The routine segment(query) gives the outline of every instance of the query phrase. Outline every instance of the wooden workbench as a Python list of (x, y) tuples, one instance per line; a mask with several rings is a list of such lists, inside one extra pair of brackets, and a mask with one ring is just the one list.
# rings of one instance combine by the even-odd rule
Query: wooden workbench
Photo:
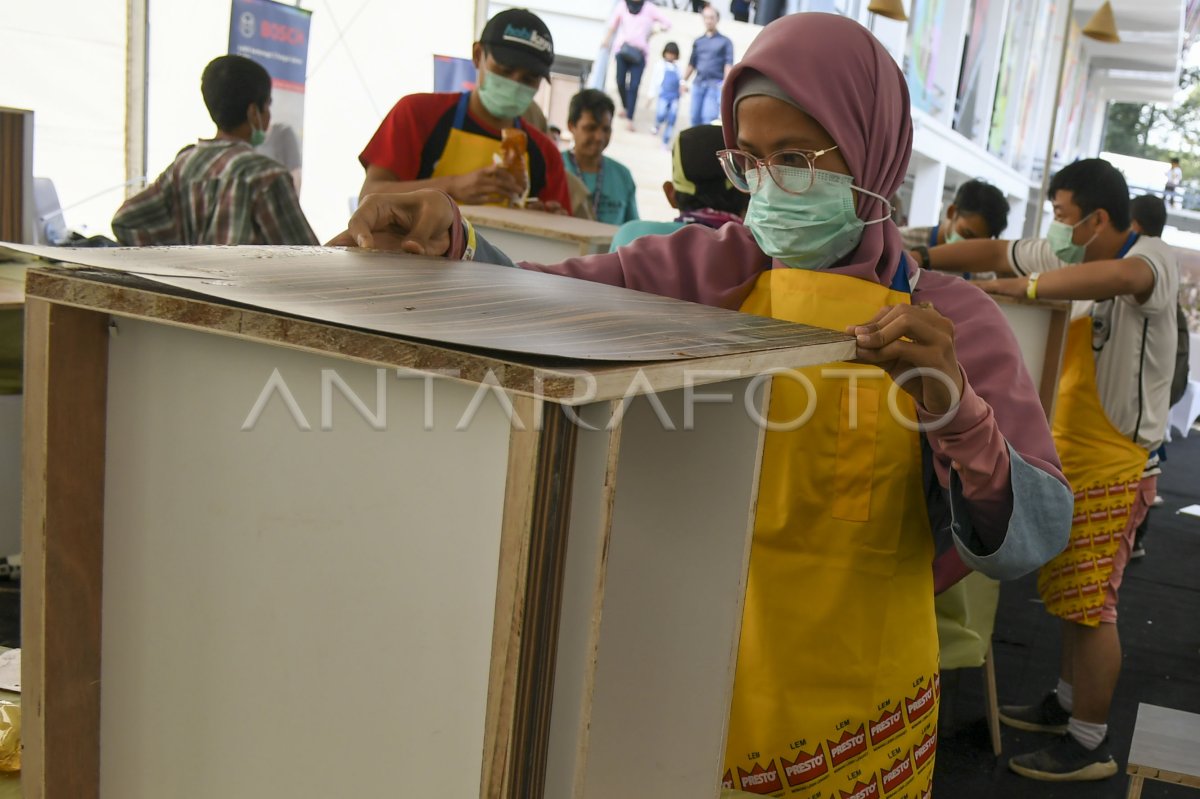
[(460, 211), (488, 241), (517, 261), (530, 261), (538, 263), (557, 263), (576, 256), (607, 252), (618, 227), (604, 223), (544, 212), (493, 206), (477, 206), (461, 205)]
[[(844, 335), (575, 281), (500, 267), (308, 248), (172, 250), (55, 251), (56, 257), (101, 268), (47, 267), (28, 275), (23, 632), (26, 797), (41, 799), (197, 799), (268, 796), (717, 797), (761, 451), (764, 371), (851, 358), (854, 342)], [(613, 319), (624, 320), (630, 337), (613, 336)]]

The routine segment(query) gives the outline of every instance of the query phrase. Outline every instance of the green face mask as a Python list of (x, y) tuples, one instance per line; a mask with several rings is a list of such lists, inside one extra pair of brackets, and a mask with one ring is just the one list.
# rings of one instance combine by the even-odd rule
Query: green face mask
[[(785, 191), (769, 176), (760, 182), (756, 170), (747, 175), (751, 196), (745, 222), (763, 252), (793, 268), (822, 269), (831, 266), (858, 246), (865, 225), (878, 223), (890, 218), (890, 206), (884, 197), (853, 186), (851, 176), (815, 169), (812, 186), (802, 194), (791, 194)], [(884, 201), (888, 208), (889, 215), (867, 223), (857, 217), (853, 190), (859, 191)], [(785, 184), (795, 181), (807, 184), (807, 169), (776, 167)]]
[(509, 79), (490, 71), (485, 71), (481, 74), (486, 77), (478, 87), (479, 97), (486, 110), (496, 118), (512, 118), (522, 115), (533, 100), (537, 88)]
[(1084, 245), (1075, 244), (1073, 240), (1074, 229), (1091, 216), (1093, 212), (1086, 215), (1073, 226), (1056, 220), (1051, 222), (1046, 237), (1057, 257), (1065, 263), (1076, 264), (1083, 262), (1086, 248), (1096, 237), (1097, 233)]
[(965, 240), (964, 237), (959, 234), (955, 228), (951, 228), (946, 236), (946, 243), (950, 244)]
[[(251, 130), (250, 143), (252, 147), (257, 147), (263, 144), (266, 138), (266, 133), (265, 129), (261, 129), (251, 122)], [(261, 122), (261, 115), (259, 119)]]

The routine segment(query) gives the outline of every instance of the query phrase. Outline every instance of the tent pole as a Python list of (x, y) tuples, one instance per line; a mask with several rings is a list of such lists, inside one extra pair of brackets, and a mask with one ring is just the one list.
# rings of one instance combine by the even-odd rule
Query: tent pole
[(149, 35), (148, 0), (127, 0), (125, 139), (125, 183), (126, 198), (141, 190), (147, 170), (146, 142), (147, 138), (148, 72), (148, 43)]

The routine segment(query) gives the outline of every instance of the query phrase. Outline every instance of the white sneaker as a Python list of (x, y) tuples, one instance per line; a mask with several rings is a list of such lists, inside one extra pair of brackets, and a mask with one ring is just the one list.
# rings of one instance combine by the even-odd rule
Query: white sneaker
[(1161, 496), (1156, 494), (1156, 495), (1152, 503), (1153, 506), (1159, 506), (1164, 504), (1164, 500)]

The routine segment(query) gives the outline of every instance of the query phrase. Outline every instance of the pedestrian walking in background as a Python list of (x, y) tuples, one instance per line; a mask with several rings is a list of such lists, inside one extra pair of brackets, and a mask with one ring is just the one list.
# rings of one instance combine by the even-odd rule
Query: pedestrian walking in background
[(613, 53), (616, 63), (618, 91), (623, 108), (622, 114), (628, 121), (629, 130), (635, 130), (634, 116), (639, 88), (644, 73), (648, 52), (650, 36), (657, 30), (670, 30), (671, 21), (659, 8), (642, 0), (626, 0), (623, 4), (617, 6), (612, 15), (602, 47), (607, 48)]
[(684, 79), (688, 80), (695, 76), (691, 101), (691, 122), (692, 126), (714, 122), (719, 119), (721, 91), (725, 77), (732, 68), (734, 57), (732, 41), (717, 31), (719, 12), (710, 3), (702, 12), (706, 33), (695, 40)]

